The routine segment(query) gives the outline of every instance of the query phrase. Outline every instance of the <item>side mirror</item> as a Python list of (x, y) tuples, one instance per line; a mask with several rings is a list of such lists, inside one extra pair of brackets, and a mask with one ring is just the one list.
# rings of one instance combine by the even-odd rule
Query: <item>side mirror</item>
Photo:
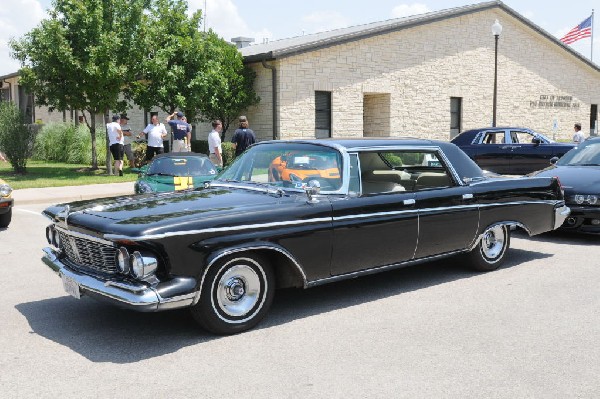
[(310, 180), (306, 186), (305, 189), (306, 194), (308, 198), (308, 202), (310, 203), (314, 203), (318, 202), (317, 200), (313, 198), (314, 195), (318, 195), (320, 192), (320, 185), (319, 181), (315, 180)]
[(553, 165), (556, 164), (556, 163), (559, 159), (559, 157), (555, 157), (557, 156), (553, 157), (552, 157), (549, 162)]
[(542, 142), (540, 138), (538, 137), (534, 137), (531, 142), (536, 146), (539, 146)]

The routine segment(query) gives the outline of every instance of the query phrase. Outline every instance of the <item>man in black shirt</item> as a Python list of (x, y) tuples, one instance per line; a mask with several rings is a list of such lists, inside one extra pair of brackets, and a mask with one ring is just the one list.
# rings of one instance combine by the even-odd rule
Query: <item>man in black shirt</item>
[(243, 153), (248, 147), (256, 142), (256, 138), (255, 134), (249, 127), (248, 121), (246, 116), (239, 116), (239, 128), (235, 131), (231, 141), (234, 145), (236, 157)]

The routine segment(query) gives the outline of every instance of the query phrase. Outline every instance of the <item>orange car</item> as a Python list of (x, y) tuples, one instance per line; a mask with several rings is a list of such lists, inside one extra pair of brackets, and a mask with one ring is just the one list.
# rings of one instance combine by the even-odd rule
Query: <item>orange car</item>
[(287, 181), (295, 183), (306, 181), (311, 177), (329, 179), (340, 179), (340, 171), (337, 159), (320, 154), (296, 154), (292, 153), (275, 158), (271, 163), (269, 167), (269, 181), (273, 182), (280, 181)]

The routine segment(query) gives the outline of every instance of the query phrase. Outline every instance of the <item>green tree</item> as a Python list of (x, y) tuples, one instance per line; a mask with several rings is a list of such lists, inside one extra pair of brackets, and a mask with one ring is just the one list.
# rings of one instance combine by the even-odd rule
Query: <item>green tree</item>
[(157, 106), (165, 112), (170, 114), (177, 109), (183, 110), (190, 122), (201, 120), (222, 119), (225, 132), (230, 123), (243, 110), (258, 103), (259, 99), (253, 88), (254, 73), (244, 67), (241, 54), (234, 46), (219, 37), (213, 32), (200, 32), (202, 16), (200, 10), (189, 16), (187, 2), (183, 0), (153, 0), (150, 14), (144, 15), (144, 39), (145, 55), (140, 48), (140, 63), (136, 73), (139, 79), (133, 84), (126, 94), (136, 103), (147, 109)]
[[(143, 12), (149, 0), (53, 0), (48, 18), (22, 38), (10, 42), (13, 57), (21, 61), (20, 84), (35, 95), (36, 103), (61, 111), (72, 109), (82, 111), (90, 131), (92, 142), (92, 169), (98, 169), (96, 141), (96, 115), (106, 114), (111, 110), (123, 110), (126, 104), (118, 99), (123, 88), (134, 79), (134, 56), (138, 54), (137, 43)], [(110, 172), (109, 161), (106, 166)]]
[(24, 116), (20, 110), (11, 102), (4, 102), (0, 101), (0, 151), (4, 152), (16, 173), (25, 173), (27, 160), (31, 156), (34, 145), (36, 128), (28, 126), (24, 124)]

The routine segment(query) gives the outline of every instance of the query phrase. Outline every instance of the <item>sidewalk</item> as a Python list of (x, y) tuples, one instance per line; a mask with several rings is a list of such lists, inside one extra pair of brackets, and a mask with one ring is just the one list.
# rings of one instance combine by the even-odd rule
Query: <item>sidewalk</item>
[(14, 190), (12, 194), (15, 206), (30, 204), (38, 204), (42, 203), (53, 204), (82, 200), (124, 195), (134, 194), (134, 182), (126, 182), (122, 183), (98, 184), (89, 185), (39, 188), (20, 189)]

